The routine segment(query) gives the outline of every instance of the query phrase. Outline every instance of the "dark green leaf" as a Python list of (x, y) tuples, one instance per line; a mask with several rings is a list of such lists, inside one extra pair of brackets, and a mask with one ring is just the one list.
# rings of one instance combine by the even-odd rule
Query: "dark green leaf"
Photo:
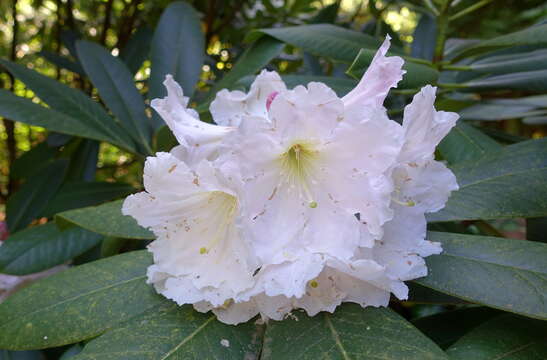
[(433, 58), (437, 34), (436, 22), (434, 17), (426, 13), (423, 13), (413, 35), (413, 39), (411, 51), (411, 56), (424, 59), (431, 61)]
[(67, 175), (67, 181), (92, 181), (95, 179), (100, 145), (99, 142), (91, 140), (77, 139), (78, 143), (75, 149), (69, 149), (70, 146), (64, 147), (61, 151), (62, 156), (70, 154), (70, 164)]
[(488, 153), (476, 161), (458, 164), (452, 167), (457, 179), (460, 189), (452, 193), (444, 209), (436, 213), (428, 214), (428, 221), (446, 221), (547, 216), (547, 210), (547, 145), (547, 138), (542, 139), (525, 141), (504, 147), (498, 151)]
[[(115, 144), (120, 144), (129, 149), (133, 148), (133, 143), (126, 133), (106, 112), (99, 104), (80, 91), (25, 67), (5, 60), (0, 59), (0, 64), (7, 68), (14, 76), (23, 82), (42, 100), (59, 113), (67, 116), (60, 118), (54, 113), (44, 113), (40, 122), (34, 123), (30, 120), (12, 118), (19, 121), (33, 125), (43, 126), (54, 131), (96, 139), (109, 141)], [(56, 126), (45, 126), (49, 123), (62, 123), (68, 126), (69, 121), (77, 123), (79, 128), (85, 128), (89, 130), (83, 131), (79, 135), (77, 130), (68, 130), (63, 131)], [(0, 103), (0, 111), (3, 111), (4, 105)], [(104, 135), (97, 137), (93, 133)], [(88, 135), (90, 129), (94, 132)], [(33, 117), (40, 117), (38, 113)]]
[(494, 101), (490, 102), (484, 101), (464, 109), (460, 113), (461, 119), (494, 121), (511, 119), (544, 114), (547, 111), (538, 111), (536, 106), (523, 103), (517, 104), (504, 104)]
[(447, 160), (449, 164), (456, 164), (460, 162), (471, 160), (476, 160), (485, 155), (487, 152), (500, 150), (502, 146), (491, 138), (472, 126), (460, 120), (456, 125), (441, 142), (438, 147), (443, 159)]
[(167, 300), (157, 294), (151, 286), (145, 283), (147, 266), (151, 264), (151, 255), (144, 250), (123, 254), (72, 268), (40, 281), (17, 292), (0, 305), (0, 348), (14, 350), (39, 349), (69, 344), (97, 336), (116, 325), (158, 306)]
[(469, 65), (472, 71), (481, 73), (500, 74), (506, 74), (526, 71), (541, 70), (547, 68), (547, 50), (537, 50), (529, 53), (522, 53), (489, 57), (475, 62)]
[(357, 55), (361, 48), (377, 49), (381, 44), (379, 40), (371, 36), (343, 28), (328, 24), (314, 24), (280, 28), (265, 29), (255, 30), (248, 36), (247, 40), (254, 40), (266, 34), (283, 42), (290, 44), (314, 55), (327, 57), (331, 59), (351, 63)]
[[(166, 93), (163, 83), (167, 74), (171, 74), (183, 89), (185, 96), (191, 97), (200, 75), (205, 53), (204, 35), (201, 30), (199, 15), (187, 2), (178, 1), (170, 4), (163, 13), (154, 34), (151, 50), (152, 69), (149, 86), (150, 90), (149, 95), (150, 99), (165, 97)], [(163, 124), (156, 114), (155, 128)]]
[(44, 360), (46, 359), (44, 355), (40, 352), (38, 351), (14, 351), (0, 350), (0, 360)]
[(521, 90), (529, 92), (547, 92), (547, 70), (538, 70), (536, 71), (531, 71), (514, 73), (510, 74), (491, 76), (481, 79), (471, 81), (464, 84), (469, 90), (477, 91), (480, 90), (493, 90), (500, 89)]
[(105, 141), (129, 150), (133, 149), (133, 145), (128, 145), (122, 142), (118, 139), (105, 134), (99, 129), (80, 118), (68, 116), (55, 110), (34, 103), (29, 99), (17, 96), (6, 90), (0, 88), (0, 115), (12, 120), (35, 126), (43, 127), (49, 130), (65, 134), (78, 136), (101, 141)]
[(523, 45), (547, 45), (547, 24), (535, 26), (520, 31), (504, 35), (488, 40), (480, 42), (470, 47), (466, 48), (456, 56), (455, 61), (463, 58), (488, 52), (498, 49)]
[(139, 226), (135, 220), (129, 216), (124, 216), (121, 212), (123, 200), (119, 200), (101, 205), (66, 211), (56, 215), (56, 222), (65, 222), (76, 225), (88, 230), (107, 236), (112, 237), (136, 239), (142, 239), (146, 240), (155, 238), (153, 234), (147, 230)]
[(261, 359), (288, 359), (292, 360), (309, 359), (390, 359), (447, 359), (445, 355), (435, 344), (402, 318), (390, 309), (368, 307), (364, 309), (355, 304), (344, 304), (332, 314), (323, 312), (311, 318), (300, 312), (293, 313), (293, 317), (281, 322), (269, 322), (266, 330)]
[[(438, 71), (426, 65), (413, 63), (408, 61), (406, 61), (403, 67), (406, 71), (402, 81), (398, 84), (397, 88), (418, 88), (427, 84), (434, 83), (437, 81), (439, 75)], [(365, 49), (361, 49), (348, 69), (346, 73), (351, 76), (357, 79), (360, 79), (371, 63), (377, 50)]]
[(0, 273), (16, 275), (25, 275), (42, 271), (63, 263), (83, 253), (99, 243), (103, 236), (87, 231), (83, 229), (75, 227), (61, 232), (54, 223), (48, 223), (46, 224), (32, 227), (15, 233), (9, 236), (0, 248)]
[(33, 176), (27, 180), (23, 186), (13, 195), (9, 199), (6, 205), (7, 224), (10, 232), (14, 232), (25, 227), (33, 220), (40, 215), (54, 196), (61, 185), (69, 162), (65, 160), (58, 160), (43, 168)]
[(99, 45), (91, 42), (80, 40), (76, 45), (83, 67), (105, 103), (140, 147), (145, 154), (150, 154), (152, 151), (149, 145), (151, 137), (151, 131), (150, 122), (145, 113), (145, 107), (143, 99), (135, 86), (132, 75), (129, 70), (122, 61), (110, 54), (106, 49)]
[(72, 358), (78, 354), (83, 350), (83, 347), (77, 343), (66, 350), (59, 359), (60, 360), (66, 360)]
[(55, 196), (48, 204), (45, 210), (43, 211), (42, 216), (49, 217), (63, 211), (94, 205), (125, 196), (134, 191), (134, 187), (128, 184), (120, 183), (96, 182), (71, 182), (63, 185)]
[(408, 282), (407, 285), (409, 289), (409, 297), (406, 301), (410, 303), (418, 304), (431, 305), (455, 305), (468, 304), (465, 300), (460, 299), (434, 290), (421, 285), (414, 282)]
[(547, 285), (547, 264), (545, 260), (547, 256), (547, 244), (522, 240), (436, 232), (429, 232), (429, 240), (441, 242), (443, 249), (443, 254), (430, 256), (426, 260), (428, 267), (428, 276), (415, 282), (444, 293), (487, 306), (538, 318), (547, 319), (547, 307), (546, 303)]
[(413, 325), (417, 327), (422, 332), (442, 348), (445, 349), (451, 345), (470, 330), (484, 322), (501, 313), (500, 311), (484, 307), (471, 307), (437, 314), (416, 319), (412, 321)]
[(526, 238), (529, 240), (542, 242), (547, 243), (547, 217), (542, 217), (538, 218), (534, 218), (526, 219)]
[(135, 74), (141, 67), (143, 63), (149, 56), (153, 34), (153, 30), (152, 30), (146, 26), (141, 26), (136, 30), (120, 53), (120, 57), (125, 63), (132, 74)]
[(57, 148), (48, 146), (46, 141), (40, 143), (28, 151), (24, 152), (20, 157), (15, 160), (10, 170), (10, 176), (15, 179), (22, 179), (27, 178), (41, 168), (42, 166), (47, 165), (52, 161), (57, 153)]
[(458, 360), (468, 359), (479, 360), (493, 360), (497, 359), (516, 360), (539, 360), (547, 358), (547, 323), (535, 320), (527, 319), (508, 314), (494, 318), (479, 326), (465, 335), (448, 349), (447, 352), (451, 359)]
[[(158, 309), (154, 309), (132, 320), (117, 327), (111, 331), (87, 344), (82, 353), (74, 360), (120, 360), (125, 359), (129, 360), (186, 359), (257, 359), (261, 343), (261, 329), (251, 321), (237, 326), (223, 324), (216, 320), (215, 315), (198, 313), (189, 306), (181, 307), (169, 302)], [(221, 344), (222, 340), (228, 341), (228, 347)]]
[(78, 74), (85, 77), (85, 72), (79, 63), (73, 61), (68, 58), (46, 50), (43, 50), (38, 53), (38, 55), (42, 56), (51, 63), (55, 65), (60, 68), (63, 68)]

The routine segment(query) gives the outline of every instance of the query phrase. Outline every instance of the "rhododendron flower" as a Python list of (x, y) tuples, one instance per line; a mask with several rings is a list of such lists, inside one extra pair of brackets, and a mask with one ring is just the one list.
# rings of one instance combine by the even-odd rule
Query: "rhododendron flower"
[(187, 108), (188, 100), (170, 75), (166, 78), (167, 98), (153, 100), (152, 106), (165, 120), (181, 145), (168, 152), (147, 159), (144, 174), (145, 192), (130, 196), (124, 203), (123, 212), (154, 232), (158, 238), (148, 246), (154, 257), (154, 264), (148, 270), (148, 281), (162, 294), (180, 304), (193, 304), (198, 311), (213, 311), (221, 321), (232, 324), (246, 321), (258, 314), (278, 321), (297, 308), (303, 308), (311, 317), (321, 311), (332, 311), (343, 302), (354, 302), (366, 306), (387, 306), (391, 293), (403, 300), (409, 295), (404, 281), (427, 275), (423, 257), (441, 252), (440, 244), (425, 241), (425, 213), (440, 210), (457, 185), (453, 173), (433, 158), (434, 148), (456, 122), (457, 114), (434, 111), (435, 89), (427, 85), (405, 109), (402, 125), (389, 119), (383, 103), (389, 91), (404, 75), (402, 58), (385, 56), (390, 45), (387, 37), (357, 87), (341, 99), (325, 84), (314, 82), (288, 90), (277, 73), (262, 71), (248, 92), (221, 90), (209, 108), (216, 125), (201, 122), (196, 112)]

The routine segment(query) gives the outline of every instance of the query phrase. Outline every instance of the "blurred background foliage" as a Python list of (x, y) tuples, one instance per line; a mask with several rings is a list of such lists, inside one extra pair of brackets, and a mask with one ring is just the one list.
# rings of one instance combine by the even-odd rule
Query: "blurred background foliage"
[[(145, 51), (161, 13), (171, 1), (120, 0), (88, 1), (84, 0), (5, 0), (0, 3), (0, 56), (9, 58), (97, 97), (96, 92), (75, 61), (74, 40), (80, 37), (100, 43), (116, 55), (129, 45), (133, 35), (138, 33)], [(232, 68), (235, 59), (239, 57), (247, 44), (244, 40), (251, 30), (314, 23), (331, 23), (358, 31), (379, 36), (389, 33), (394, 37), (394, 43), (404, 48), (407, 53), (419, 58), (412, 46), (415, 32), (420, 21), (427, 22), (423, 10), (430, 1), (290, 0), (203, 0), (190, 2), (201, 14), (201, 21), (206, 41), (206, 56), (199, 82), (197, 99), (201, 98), (215, 81)], [(489, 38), (524, 28), (536, 23), (547, 15), (547, 5), (542, 0), (529, 0), (477, 1), (462, 0), (453, 5), (465, 10), (474, 4), (479, 6), (472, 13), (460, 15), (451, 22), (447, 33), (449, 38), (472, 39)], [(9, 173), (15, 160), (46, 139), (47, 131), (41, 128), (4, 120), (0, 129), (0, 192), (2, 205), (21, 183)], [(138, 186), (141, 166), (135, 166), (134, 156), (104, 142), (98, 149), (95, 180), (125, 181)], [(496, 129), (502, 129), (515, 136), (540, 137), (544, 135), (545, 125), (532, 123), (525, 124), (516, 117), (481, 124)], [(270, 65), (282, 73), (309, 73), (309, 67), (317, 64), (307, 62), (298, 49), (289, 47)], [(6, 72), (1, 72), (0, 85), (20, 95), (35, 99), (33, 92)], [(146, 54), (134, 54), (143, 57), (135, 76), (139, 89), (144, 93), (148, 91), (145, 80), (150, 75), (150, 62)], [(322, 58), (319, 64), (326, 75), (336, 75), (345, 71)], [(509, 97), (524, 96), (526, 91), (513, 91), (503, 95)], [(76, 149), (82, 145), (72, 145)]]

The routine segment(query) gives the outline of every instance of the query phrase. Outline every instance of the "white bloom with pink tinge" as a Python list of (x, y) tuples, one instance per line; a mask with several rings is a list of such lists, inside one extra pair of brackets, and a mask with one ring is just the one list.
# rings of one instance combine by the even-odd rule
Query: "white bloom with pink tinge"
[(158, 238), (149, 247), (155, 262), (148, 270), (148, 281), (162, 294), (180, 304), (193, 304), (198, 311), (213, 311), (222, 322), (233, 324), (246, 321), (258, 314), (265, 318), (282, 319), (295, 308), (302, 308), (312, 316), (321, 311), (333, 312), (342, 302), (354, 302), (366, 306), (387, 306), (391, 293), (403, 300), (409, 293), (404, 281), (423, 276), (428, 272), (422, 257), (441, 252), (440, 244), (425, 241), (425, 213), (440, 210), (457, 185), (453, 173), (433, 158), (434, 148), (456, 122), (457, 114), (434, 111), (435, 87), (425, 86), (405, 109), (403, 125), (389, 119), (383, 104), (390, 88), (395, 87), (404, 74), (402, 58), (385, 56), (390, 45), (387, 38), (356, 88), (341, 99), (326, 84), (314, 82), (288, 90), (276, 72), (261, 71), (248, 92), (221, 90), (209, 109), (217, 126), (200, 122), (196, 112), (187, 108), (188, 100), (170, 76), (166, 78), (167, 98), (153, 100), (152, 106), (162, 116), (181, 144), (168, 153), (161, 153), (147, 159), (144, 175), (145, 191), (126, 198), (123, 211), (154, 232)]

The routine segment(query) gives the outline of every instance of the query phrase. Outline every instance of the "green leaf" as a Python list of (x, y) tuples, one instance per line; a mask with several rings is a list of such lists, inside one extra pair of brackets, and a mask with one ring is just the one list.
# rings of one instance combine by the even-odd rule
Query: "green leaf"
[(535, 71), (519, 72), (510, 74), (491, 76), (481, 79), (471, 81), (464, 84), (467, 90), (477, 91), (481, 90), (485, 91), (501, 89), (506, 90), (520, 90), (530, 92), (543, 92), (547, 91), (547, 70), (539, 70)]
[(504, 35), (488, 40), (480, 42), (470, 47), (466, 48), (455, 57), (453, 61), (457, 61), (463, 58), (484, 53), (503, 48), (525, 45), (547, 45), (547, 24), (534, 26), (517, 32)]
[(143, 99), (135, 86), (132, 75), (129, 70), (121, 60), (113, 56), (104, 48), (98, 44), (87, 41), (79, 40), (76, 45), (83, 67), (105, 103), (116, 117), (120, 120), (122, 125), (145, 154), (150, 154), (152, 151), (149, 144), (151, 139), (151, 131), (150, 122), (145, 112), (145, 107)]
[(143, 63), (149, 56), (151, 44), (153, 36), (153, 30), (152, 30), (146, 26), (141, 26), (136, 30), (120, 53), (120, 57), (125, 63), (132, 74), (135, 74), (141, 67)]
[(504, 104), (497, 101), (484, 101), (464, 109), (459, 113), (462, 119), (474, 120), (493, 121), (512, 119), (545, 114), (547, 111), (537, 110), (536, 106), (523, 103), (517, 104)]
[[(100, 337), (88, 343), (81, 354), (73, 360), (108, 360), (137, 359), (141, 360), (176, 359), (257, 359), (261, 343), (261, 329), (251, 321), (237, 326), (223, 324), (216, 320), (215, 316), (210, 313), (206, 314), (198, 313), (190, 306), (180, 307), (173, 303), (168, 303), (158, 309), (154, 309), (130, 321), (119, 326)], [(229, 346), (224, 346), (220, 343), (227, 339)]]
[(436, 213), (427, 214), (428, 221), (446, 221), (547, 216), (547, 210), (547, 145), (547, 138), (525, 141), (504, 147), (498, 151), (488, 153), (476, 161), (464, 162), (452, 167), (457, 179), (460, 189), (452, 193), (444, 209)]
[(269, 322), (266, 330), (261, 359), (289, 359), (293, 360), (308, 359), (421, 359), (447, 359), (443, 352), (431, 341), (401, 317), (390, 309), (368, 307), (364, 309), (355, 304), (344, 304), (336, 309), (334, 314), (322, 312), (311, 318), (300, 312), (294, 312), (293, 316), (282, 322)]
[(369, 35), (328, 24), (314, 24), (312, 25), (305, 25), (279, 28), (263, 29), (252, 31), (247, 38), (248, 41), (256, 40), (265, 34), (284, 42), (290, 44), (314, 55), (321, 56), (348, 63), (352, 62), (362, 48), (376, 49), (381, 45), (381, 41)]
[(60, 68), (63, 68), (78, 74), (85, 77), (85, 72), (79, 63), (73, 61), (68, 58), (46, 50), (42, 50), (37, 54), (43, 57), (51, 63), (55, 65)]
[(538, 360), (547, 358), (547, 323), (535, 320), (527, 319), (507, 314), (492, 319), (469, 332), (447, 350), (447, 354), (454, 360), (464, 359), (483, 360), (505, 359), (512, 360), (536, 359)]
[(134, 191), (134, 187), (128, 184), (121, 183), (97, 182), (71, 182), (63, 185), (55, 196), (48, 204), (45, 210), (43, 211), (42, 216), (49, 217), (63, 211), (94, 205), (110, 200), (122, 197), (127, 195)]
[(70, 344), (99, 335), (116, 325), (132, 318), (150, 309), (156, 308), (167, 300), (156, 293), (153, 288), (145, 283), (147, 266), (151, 264), (151, 255), (143, 250), (123, 254), (72, 268), (37, 282), (19, 291), (0, 304), (0, 348), (12, 350), (40, 349)]
[(420, 318), (413, 320), (412, 324), (433, 341), (442, 348), (445, 349), (451, 345), (469, 331), (484, 322), (501, 313), (500, 311), (484, 307), (471, 307), (449, 311)]
[(29, 177), (43, 166), (47, 165), (53, 161), (58, 149), (54, 147), (49, 146), (45, 140), (29, 150), (25, 152), (15, 160), (10, 170), (10, 176), (15, 179), (24, 179)]
[(0, 350), (0, 360), (45, 360), (45, 358), (43, 354), (39, 351), (14, 351)]
[(545, 69), (547, 65), (547, 50), (537, 50), (530, 52), (505, 55), (501, 55), (489, 57), (476, 61), (469, 65), (471, 71), (482, 73), (499, 74), (504, 74)]
[[(418, 88), (427, 84), (435, 83), (439, 76), (439, 72), (431, 67), (422, 64), (418, 64), (406, 61), (402, 68), (407, 71), (402, 80), (397, 87), (405, 89), (410, 88)], [(357, 79), (361, 78), (373, 60), (376, 50), (366, 49), (361, 49), (346, 72), (349, 75)]]
[(69, 223), (100, 234), (111, 237), (150, 240), (155, 238), (151, 232), (139, 226), (135, 220), (129, 216), (124, 216), (121, 212), (123, 200), (119, 200), (101, 205), (66, 211), (56, 215), (56, 221)]
[(435, 18), (427, 13), (423, 13), (413, 34), (413, 40), (411, 48), (411, 56), (431, 61), (433, 58), (437, 34), (437, 28)]
[(122, 142), (118, 139), (105, 134), (99, 129), (80, 118), (68, 116), (55, 110), (36, 104), (29, 99), (17, 96), (6, 90), (0, 88), (0, 115), (12, 120), (21, 122), (30, 125), (42, 127), (55, 132), (83, 137), (100, 141), (104, 141), (134, 152), (133, 145), (128, 145)]
[(0, 248), (0, 273), (16, 275), (25, 275), (42, 271), (63, 263), (87, 251), (100, 242), (103, 236), (75, 227), (61, 232), (54, 223), (48, 223), (46, 224), (32, 227), (15, 233), (11, 235), (5, 240)]
[(68, 160), (58, 160), (43, 168), (26, 181), (15, 194), (10, 197), (6, 205), (7, 224), (10, 232), (14, 232), (25, 227), (33, 220), (40, 215), (54, 196), (61, 185), (68, 165)]
[(488, 152), (500, 150), (502, 146), (491, 138), (472, 126), (460, 120), (444, 139), (439, 143), (438, 149), (443, 158), (450, 164), (456, 164), (463, 161), (476, 160), (483, 156)]
[(534, 218), (526, 219), (526, 238), (529, 240), (542, 242), (547, 243), (547, 217), (542, 217), (538, 218)]
[[(165, 97), (166, 93), (163, 83), (167, 74), (171, 74), (182, 88), (185, 96), (192, 97), (195, 85), (199, 78), (204, 60), (205, 48), (205, 42), (204, 35), (201, 30), (200, 15), (186, 2), (178, 1), (170, 4), (163, 13), (154, 34), (151, 50), (152, 69), (149, 85), (150, 89), (149, 94), (150, 99)], [(156, 114), (155, 128), (163, 124)]]
[(216, 95), (217, 92), (224, 88), (231, 88), (237, 81), (246, 76), (254, 74), (263, 68), (282, 51), (285, 45), (277, 40), (268, 36), (265, 36), (253, 43), (238, 59), (231, 70), (218, 82), (213, 87), (211, 91), (212, 96)]
[[(57, 112), (67, 115), (61, 118), (55, 113), (34, 114), (34, 118), (45, 117), (36, 123), (21, 117), (12, 119), (33, 125), (46, 127), (51, 130), (67, 134), (108, 141), (116, 145), (121, 145), (127, 149), (132, 149), (134, 145), (127, 134), (106, 112), (99, 104), (80, 91), (25, 67), (5, 60), (0, 59), (0, 63), (28, 87), (42, 100)], [(70, 131), (68, 121), (78, 124), (81, 134), (75, 129)], [(61, 128), (56, 126), (46, 126), (50, 123), (66, 125)], [(0, 99), (0, 110), (5, 106)], [(29, 111), (30, 109), (25, 112), (31, 114), (38, 111)], [(97, 137), (94, 133), (103, 135)], [(92, 133), (88, 135), (91, 129)]]
[(97, 165), (99, 153), (100, 143), (96, 141), (85, 139), (75, 139), (75, 147), (71, 148), (71, 144), (61, 149), (61, 156), (70, 156), (70, 165), (67, 174), (66, 181), (93, 181), (96, 175)]
[(428, 276), (415, 281), (420, 284), (444, 293), (487, 306), (536, 318), (547, 319), (547, 307), (546, 303), (547, 285), (547, 244), (522, 240), (437, 232), (429, 232), (428, 240), (441, 242), (443, 249), (443, 253), (425, 258), (428, 268)]

